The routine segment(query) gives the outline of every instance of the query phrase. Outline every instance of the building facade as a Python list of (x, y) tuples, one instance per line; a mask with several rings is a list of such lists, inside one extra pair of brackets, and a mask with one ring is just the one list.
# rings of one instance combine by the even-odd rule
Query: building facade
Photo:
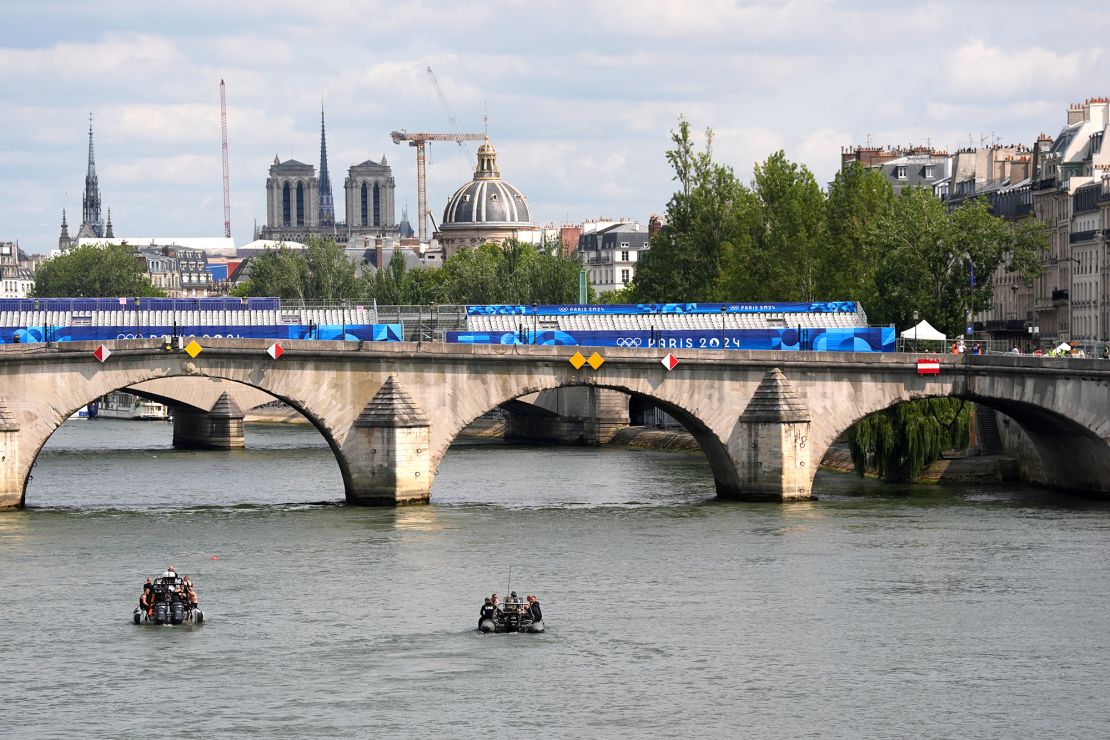
[(854, 146), (856, 147), (843, 147), (841, 153), (842, 169), (855, 161), (868, 169), (877, 169), (888, 179), (897, 194), (907, 187), (924, 187), (932, 190), (950, 178), (952, 159), (947, 151), (924, 147), (891, 148)]
[(633, 280), (637, 264), (641, 256), (649, 247), (649, 234), (647, 228), (636, 222), (623, 221), (619, 222), (589, 221), (583, 223), (576, 254), (587, 274), (590, 283), (599, 294), (627, 287)]
[(0, 298), (21, 298), (29, 296), (34, 284), (34, 276), (33, 271), (21, 263), (19, 245), (14, 242), (0, 242)]
[(394, 199), (395, 182), (385, 156), (378, 162), (368, 160), (350, 167), (344, 184), (346, 212), (344, 220), (340, 220), (335, 212), (328, 162), (324, 113), (321, 109), (321, 134), (319, 178), (315, 166), (292, 159), (282, 162), (276, 154), (266, 181), (266, 224), (255, 230), (254, 239), (305, 243), (314, 237), (332, 239), (343, 245), (355, 237), (399, 237), (400, 231), (396, 221)]
[(459, 188), (449, 199), (439, 228), (435, 236), (448, 259), (460, 249), (488, 243), (502, 243), (513, 238), (532, 243), (531, 233), (536, 231), (527, 200), (519, 190), (501, 178), (496, 159), (496, 151), (487, 138), (478, 149), (478, 160), (473, 179)]
[(207, 253), (202, 250), (185, 248), (177, 246), (166, 246), (158, 248), (148, 247), (137, 251), (136, 256), (144, 265), (153, 285), (166, 293), (168, 297), (181, 298), (192, 298), (207, 297), (213, 293), (213, 280), (207, 266)]

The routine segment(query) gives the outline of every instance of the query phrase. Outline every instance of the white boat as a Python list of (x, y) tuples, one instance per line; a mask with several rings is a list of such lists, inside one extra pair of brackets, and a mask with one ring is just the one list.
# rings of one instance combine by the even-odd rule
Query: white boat
[(90, 418), (90, 411), (89, 406), (83, 406), (72, 414), (71, 414), (69, 418), (70, 420), (79, 419), (86, 419)]
[(138, 397), (123, 391), (116, 391), (101, 398), (95, 418), (138, 420), (166, 420), (170, 418), (168, 408), (163, 404)]

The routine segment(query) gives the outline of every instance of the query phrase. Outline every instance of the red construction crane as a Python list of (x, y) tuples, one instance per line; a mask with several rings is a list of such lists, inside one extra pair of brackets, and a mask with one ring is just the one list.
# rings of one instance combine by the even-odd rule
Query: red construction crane
[(417, 160), (417, 174), (419, 225), (419, 237), (422, 242), (426, 242), (428, 237), (427, 228), (427, 217), (428, 213), (426, 191), (426, 156), (425, 143), (431, 141), (452, 141), (461, 144), (465, 141), (480, 141), (485, 138), (484, 134), (438, 133), (411, 133), (403, 130), (391, 132), (391, 138), (395, 144), (399, 144), (403, 141), (416, 148)]
[(230, 209), (229, 171), (227, 125), (225, 84), (222, 78), (219, 85), (220, 95), (222, 150), (222, 172), (225, 238), (231, 238)]

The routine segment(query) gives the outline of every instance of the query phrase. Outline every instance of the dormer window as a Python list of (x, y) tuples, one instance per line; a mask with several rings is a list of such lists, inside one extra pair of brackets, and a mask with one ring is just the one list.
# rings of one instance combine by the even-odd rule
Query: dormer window
[(496, 194), (491, 194), (491, 201), (493, 202), (497, 202), (498, 198), (498, 195)]
[(935, 165), (925, 165), (924, 170), (924, 179), (933, 179), (935, 176), (934, 172), (935, 170)]
[(464, 202), (469, 202), (470, 198), (470, 194), (468, 193), (466, 194), (464, 194), (463, 198)]
[(903, 165), (904, 166), (896, 166), (896, 179), (903, 180), (907, 179), (907, 167)]

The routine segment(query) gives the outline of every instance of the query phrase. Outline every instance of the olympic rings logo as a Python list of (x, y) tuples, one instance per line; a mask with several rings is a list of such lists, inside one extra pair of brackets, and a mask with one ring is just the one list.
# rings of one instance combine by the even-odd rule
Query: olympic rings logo
[(638, 337), (628, 337), (630, 338), (621, 337), (616, 340), (616, 346), (621, 347), (637, 347), (641, 346), (643, 339)]

